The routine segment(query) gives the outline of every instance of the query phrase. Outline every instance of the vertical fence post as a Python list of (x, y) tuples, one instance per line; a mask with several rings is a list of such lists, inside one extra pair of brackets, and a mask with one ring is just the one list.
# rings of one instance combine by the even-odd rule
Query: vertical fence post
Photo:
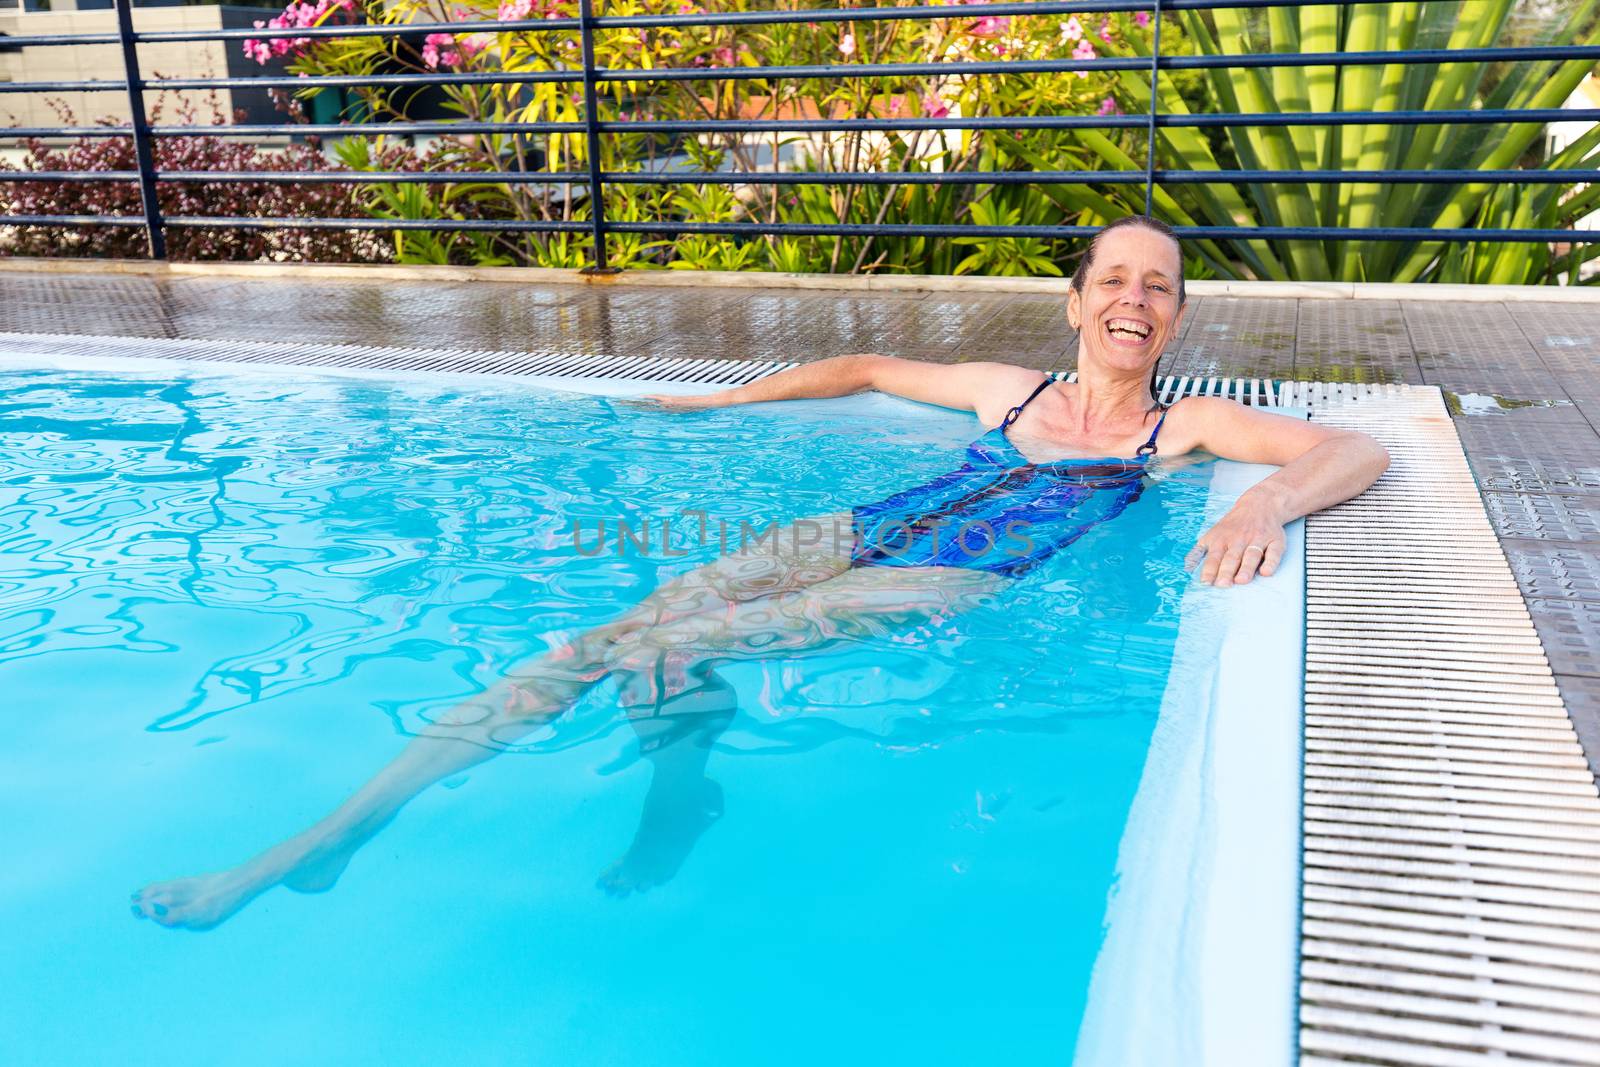
[(150, 258), (159, 260), (166, 258), (164, 226), (157, 196), (152, 137), (144, 103), (142, 80), (137, 55), (132, 20), (132, 0), (114, 0), (119, 36), (123, 57), (126, 87), (131, 115), (131, 129), (139, 176), (141, 200), (147, 233)]
[(1159, 68), (1161, 57), (1161, 34), (1162, 0), (1154, 0), (1153, 23), (1153, 40), (1150, 77), (1151, 83), (1148, 112), (1147, 153), (1145, 205), (1144, 215), (1153, 217), (1153, 197), (1156, 180), (1157, 143), (1156, 134), (1156, 121), (1159, 108)]
[(597, 78), (593, 34), (593, 0), (581, 0), (579, 9), (585, 120), (590, 196), (591, 225), (594, 249), (592, 265), (581, 272), (587, 274), (612, 274), (620, 271), (609, 265), (607, 245), (598, 107)]

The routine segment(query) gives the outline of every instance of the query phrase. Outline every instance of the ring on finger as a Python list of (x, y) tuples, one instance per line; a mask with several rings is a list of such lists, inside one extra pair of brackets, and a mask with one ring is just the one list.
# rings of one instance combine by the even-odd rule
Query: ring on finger
[(1255, 550), (1265, 552), (1265, 547), (1260, 545), (1252, 544), (1246, 546), (1246, 551)]

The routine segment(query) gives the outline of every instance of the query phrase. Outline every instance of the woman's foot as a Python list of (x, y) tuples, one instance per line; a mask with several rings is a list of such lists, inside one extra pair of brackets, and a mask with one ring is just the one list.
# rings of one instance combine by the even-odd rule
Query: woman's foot
[(635, 838), (627, 852), (603, 871), (597, 880), (597, 887), (618, 898), (665, 884), (673, 878), (700, 837), (723, 813), (723, 793), (719, 783), (703, 777), (697, 787), (673, 789), (670, 796), (662, 796), (653, 783)]
[(355, 848), (303, 850), (296, 860), (290, 843), (246, 863), (221, 872), (152, 883), (132, 895), (132, 914), (137, 918), (148, 918), (163, 926), (201, 931), (211, 929), (226, 920), (260, 894), (278, 884), (302, 893), (323, 892), (333, 887), (347, 865)]

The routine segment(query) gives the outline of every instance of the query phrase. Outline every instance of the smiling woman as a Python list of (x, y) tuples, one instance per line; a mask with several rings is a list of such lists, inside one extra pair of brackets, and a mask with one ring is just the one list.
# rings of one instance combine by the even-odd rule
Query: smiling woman
[[(1204, 581), (1224, 587), (1274, 573), (1285, 547), (1284, 526), (1292, 520), (1348, 499), (1367, 488), (1387, 468), (1388, 454), (1370, 437), (1258, 411), (1221, 398), (1189, 397), (1168, 409), (1154, 400), (1154, 382), (1161, 355), (1182, 321), (1186, 299), (1180, 243), (1169, 225), (1148, 216), (1129, 216), (1105, 226), (1090, 242), (1073, 277), (1066, 308), (1067, 321), (1079, 334), (1077, 383), (1056, 383), (1038, 370), (987, 361), (942, 366), (876, 354), (841, 356), (787, 370), (750, 384), (700, 397), (649, 397), (675, 411), (784, 399), (840, 396), (871, 389), (976, 414), (989, 432), (974, 442), (963, 468), (892, 498), (903, 509), (893, 520), (907, 531), (892, 553), (866, 541), (859, 508), (853, 512), (853, 542), (835, 545), (836, 558), (903, 568), (916, 564), (999, 572), (988, 549), (975, 553), (938, 544), (941, 529), (961, 530), (968, 521), (992, 522), (996, 498), (1005, 497), (1004, 519), (1059, 526), (1063, 510), (1106, 498), (1047, 491), (1050, 482), (1104, 476), (1108, 456), (1140, 485), (1145, 461), (1204, 451), (1223, 458), (1284, 468), (1253, 490), (1200, 538), (1190, 558)], [(1057, 551), (1073, 541), (1070, 524), (1053, 532), (1048, 551)], [(1081, 464), (1087, 458), (1103, 465), (1090, 470)]]

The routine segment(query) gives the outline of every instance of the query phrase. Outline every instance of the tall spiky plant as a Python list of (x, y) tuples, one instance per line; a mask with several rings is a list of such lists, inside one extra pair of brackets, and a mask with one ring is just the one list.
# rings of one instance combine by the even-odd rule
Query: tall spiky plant
[[(1180, 185), (1158, 190), (1157, 203), (1174, 220), (1188, 224), (1318, 227), (1564, 227), (1595, 205), (1593, 188), (1575, 195), (1570, 184), (1508, 186), (1486, 181), (1448, 185), (1365, 182)], [(1241, 113), (1434, 111), (1479, 108), (1547, 108), (1560, 106), (1595, 65), (1587, 60), (1505, 64), (1503, 71), (1485, 62), (1220, 69), (1207, 72), (1217, 110)], [(1455, 3), (1373, 3), (1270, 9), (1263, 24), (1252, 25), (1244, 8), (1183, 13), (1187, 35), (1201, 54), (1370, 52), (1411, 48), (1420, 40), (1442, 40), (1449, 49), (1483, 48), (1499, 41), (1515, 0), (1461, 0)], [(1244, 169), (1369, 171), (1391, 169), (1485, 170), (1511, 168), (1530, 155), (1543, 125), (1374, 125), (1233, 128), (1227, 131), (1227, 146)], [(1471, 281), (1543, 282), (1574, 270), (1583, 252), (1557, 257), (1546, 246), (1381, 241), (1221, 240), (1222, 255), (1206, 257), (1221, 274), (1298, 280)], [(1201, 130), (1163, 127), (1159, 137), (1159, 163), (1165, 169), (1224, 170), (1216, 150)], [(1600, 164), (1599, 129), (1555, 155), (1528, 165), (1552, 169), (1593, 169)], [(1550, 42), (1600, 41), (1594, 18), (1598, 0), (1582, 0), (1549, 37)], [(1163, 112), (1186, 115), (1191, 110), (1165, 74), (1156, 87)], [(1090, 136), (1084, 139), (1112, 166), (1125, 167), (1131, 161)], [(1129, 93), (1149, 92), (1145, 74), (1124, 72)]]

